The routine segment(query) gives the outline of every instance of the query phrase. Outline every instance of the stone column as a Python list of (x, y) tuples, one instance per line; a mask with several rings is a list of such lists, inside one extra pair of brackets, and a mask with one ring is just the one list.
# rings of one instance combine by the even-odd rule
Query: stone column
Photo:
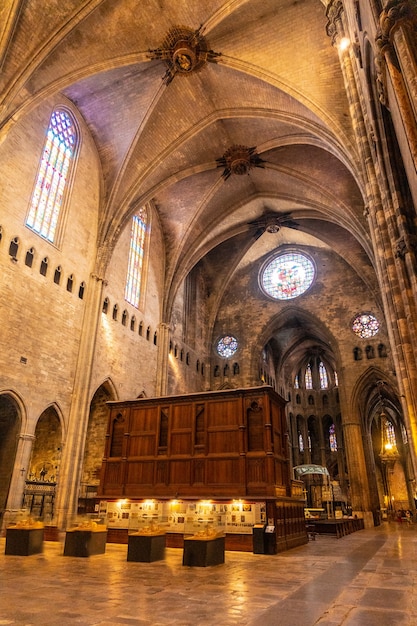
[(32, 451), (33, 444), (36, 438), (33, 434), (22, 433), (19, 437), (16, 453), (14, 469), (9, 490), (9, 495), (7, 503), (7, 508), (5, 511), (3, 521), (4, 526), (7, 526), (13, 511), (21, 510), (22, 506), (22, 495), (24, 492), (26, 478), (29, 467)]
[(166, 323), (160, 323), (158, 330), (158, 344), (157, 367), (156, 392), (156, 396), (162, 396), (168, 394), (168, 381), (169, 353), (170, 331), (170, 326)]
[[(388, 0), (379, 18), (379, 30), (376, 40), (379, 51), (379, 60), (380, 76), (382, 85), (386, 84), (385, 72), (388, 72), (402, 118), (415, 168), (417, 169), (417, 61), (416, 57), (417, 51), (417, 10), (410, 0)], [(382, 90), (386, 95), (386, 90)]]
[(105, 283), (102, 278), (92, 274), (86, 290), (86, 303), (83, 320), (77, 364), (75, 374), (72, 401), (69, 414), (67, 435), (64, 441), (62, 459), (60, 470), (56, 508), (57, 523), (60, 530), (65, 528), (68, 516), (76, 513), (78, 500), (86, 433), (88, 425), (91, 375), (98, 325), (102, 308), (102, 290)]
[[(413, 443), (410, 447), (413, 464), (416, 469), (417, 419), (417, 330), (416, 253), (417, 248), (406, 211), (403, 206), (400, 192), (384, 169), (384, 159), (388, 160), (386, 164), (387, 171), (391, 168), (390, 156), (384, 153), (375, 154), (369, 145), (375, 129), (366, 127), (358, 91), (359, 79), (356, 66), (352, 60), (353, 56), (347, 49), (343, 52), (338, 50), (342, 69), (361, 161), (364, 165), (364, 179), (368, 205), (366, 209), (376, 262), (376, 268), (382, 295), (393, 357), (395, 364), (400, 395), (406, 423), (409, 429)], [(330, 0), (327, 10), (329, 21), (327, 32), (332, 38), (333, 43), (337, 43), (345, 35), (343, 6), (341, 0)], [(386, 12), (395, 6), (409, 5), (398, 0), (391, 0), (386, 6)]]
[[(331, 0), (328, 5), (326, 13), (329, 20), (327, 27), (327, 33), (331, 38), (333, 44), (337, 46), (349, 106), (359, 152), (365, 169), (362, 173), (368, 198), (373, 202), (378, 203), (380, 199), (364, 120), (350, 48), (343, 50), (338, 45), (346, 35), (344, 25), (344, 8), (341, 0)], [(364, 517), (367, 526), (373, 526), (370, 497), (362, 435), (363, 431), (363, 426), (358, 407), (352, 406), (345, 380), (341, 395), (342, 423), (347, 459), (352, 505), (353, 511)], [(377, 259), (380, 284), (383, 273)], [(387, 243), (390, 249), (389, 240)]]

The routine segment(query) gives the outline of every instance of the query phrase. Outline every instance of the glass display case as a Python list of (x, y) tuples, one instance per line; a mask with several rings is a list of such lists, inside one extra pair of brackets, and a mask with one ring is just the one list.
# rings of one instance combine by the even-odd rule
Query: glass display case
[(8, 528), (44, 528), (44, 523), (37, 516), (31, 513), (29, 509), (25, 508), (17, 511), (10, 512), (8, 519)]
[(27, 556), (35, 554), (43, 552), (44, 526), (43, 522), (31, 516), (29, 510), (22, 509), (11, 515), (6, 531), (6, 535), (5, 554)]
[(106, 518), (91, 514), (93, 515), (77, 516), (70, 520), (66, 532), (64, 550), (64, 556), (85, 557), (105, 553), (107, 534)]

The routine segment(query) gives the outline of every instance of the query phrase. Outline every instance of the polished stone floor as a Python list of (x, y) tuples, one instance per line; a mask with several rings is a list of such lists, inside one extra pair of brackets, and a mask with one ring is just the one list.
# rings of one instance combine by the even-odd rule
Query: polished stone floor
[(416, 626), (417, 619), (417, 525), (385, 524), (379, 528), (361, 531), (340, 539), (321, 536), (305, 545), (275, 556), (255, 555), (250, 553), (226, 552), (225, 564), (204, 568), (183, 566), (181, 549), (167, 549), (165, 560), (152, 563), (127, 562), (127, 545), (107, 544), (106, 553), (88, 558), (64, 557), (62, 543), (45, 542), (43, 554), (25, 556), (4, 555), (5, 539), (0, 537), (0, 625), (51, 626), (79, 625), (84, 626), (154, 626), (164, 625), (193, 626)]

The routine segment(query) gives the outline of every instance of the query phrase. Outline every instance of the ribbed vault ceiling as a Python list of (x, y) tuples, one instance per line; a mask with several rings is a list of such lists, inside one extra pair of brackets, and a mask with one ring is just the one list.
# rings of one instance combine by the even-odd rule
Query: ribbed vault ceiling
[[(237, 266), (256, 240), (252, 223), (263, 215), (290, 212), (298, 227), (291, 231), (291, 241), (303, 243), (305, 236), (316, 245), (328, 245), (361, 275), (372, 291), (376, 288), (361, 189), (362, 178), (353, 144), (353, 133), (337, 52), (326, 33), (325, 3), (320, 0), (141, 0), (45, 0), (41, 3), (8, 1), (2, 11), (16, 18), (14, 34), (2, 47), (0, 83), (0, 127), (5, 132), (11, 122), (33, 110), (42, 98), (62, 94), (77, 106), (95, 140), (102, 173), (100, 245), (106, 253), (100, 257), (108, 260), (120, 230), (141, 203), (153, 201), (166, 242), (166, 313), (170, 310), (179, 283), (197, 262), (228, 241), (229, 263)], [(178, 25), (200, 32), (212, 50), (220, 54), (216, 63), (209, 63), (187, 76), (177, 74), (167, 86), (162, 80), (167, 68), (165, 61), (149, 58), (149, 50), (161, 47), (170, 29)], [(255, 148), (266, 165), (243, 176), (233, 174), (225, 181), (216, 161), (234, 144)], [(265, 244), (256, 244), (251, 255), (265, 255)]]

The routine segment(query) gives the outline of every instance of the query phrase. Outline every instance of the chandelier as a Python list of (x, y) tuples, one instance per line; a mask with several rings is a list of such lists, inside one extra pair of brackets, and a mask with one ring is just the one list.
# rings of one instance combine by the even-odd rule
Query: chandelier
[(265, 207), (264, 214), (256, 220), (249, 222), (250, 225), (256, 227), (260, 233), (267, 232), (273, 234), (277, 233), (283, 227), (297, 229), (299, 226), (298, 222), (294, 221), (291, 216), (291, 212), (279, 213), (281, 214), (275, 213), (266, 208)]
[(201, 33), (201, 27), (195, 31), (186, 27), (180, 26), (176, 26), (169, 31), (160, 47), (156, 49), (150, 49), (148, 58), (166, 61), (167, 69), (163, 79), (164, 83), (168, 85), (177, 74), (186, 75), (191, 73), (200, 69), (208, 62), (216, 63), (221, 54), (210, 49), (207, 41)]
[(265, 167), (265, 161), (256, 153), (256, 147), (248, 147), (241, 145), (232, 145), (224, 154), (221, 158), (216, 159), (217, 167), (223, 167), (224, 169), (222, 176), (226, 181), (232, 174), (240, 175), (249, 174), (249, 170), (256, 167), (263, 168)]

